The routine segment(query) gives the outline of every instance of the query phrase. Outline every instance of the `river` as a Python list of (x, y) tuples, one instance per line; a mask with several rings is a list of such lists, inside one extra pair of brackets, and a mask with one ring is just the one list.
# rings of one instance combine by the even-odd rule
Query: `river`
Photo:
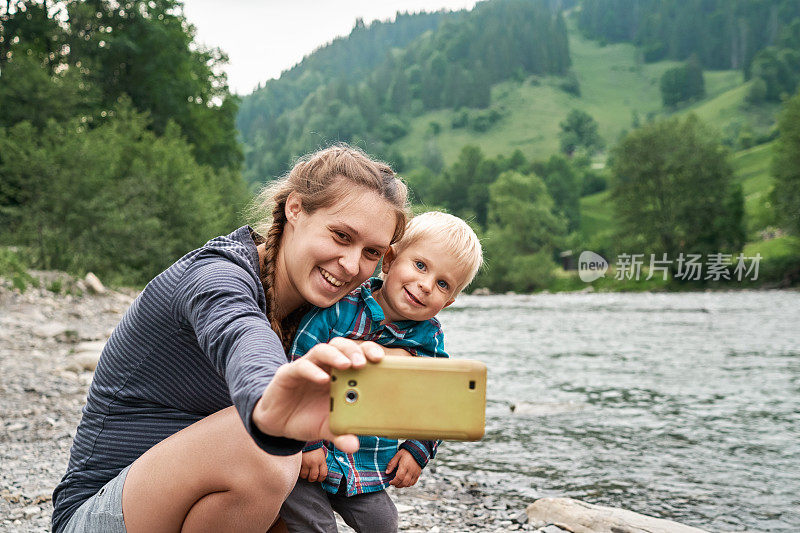
[(486, 483), (489, 491), (521, 507), (542, 496), (568, 496), (599, 504), (621, 507), (715, 531), (800, 531), (800, 291), (746, 291), (697, 293), (623, 293), (463, 296), (440, 314), (446, 337), (446, 348), (453, 357), (479, 359), (488, 366), (486, 437), (478, 443), (444, 442), (435, 463), (440, 471)]

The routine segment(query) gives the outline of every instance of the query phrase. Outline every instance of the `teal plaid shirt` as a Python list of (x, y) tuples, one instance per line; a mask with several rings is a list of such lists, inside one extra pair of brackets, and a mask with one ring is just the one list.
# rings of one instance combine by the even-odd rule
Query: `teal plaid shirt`
[[(329, 308), (315, 308), (305, 315), (298, 328), (290, 354), (290, 360), (296, 360), (317, 344), (326, 342), (335, 337), (372, 341), (384, 346), (403, 348), (416, 356), (439, 357), (449, 357), (444, 348), (444, 339), (440, 323), (434, 318), (423, 322), (405, 321), (381, 324), (385, 317), (383, 311), (373, 296), (373, 292), (382, 286), (382, 279), (372, 278)], [(397, 440), (371, 436), (359, 436), (360, 448), (355, 454), (347, 454), (337, 449), (328, 441), (309, 442), (303, 451), (310, 451), (321, 447), (325, 449), (328, 475), (321, 485), (328, 493), (336, 493), (343, 479), (347, 480), (347, 496), (383, 490), (389, 485), (395, 473), (386, 474), (385, 470), (392, 457), (402, 448), (410, 452), (420, 466), (424, 467), (435, 455), (439, 441), (408, 440), (401, 443)]]

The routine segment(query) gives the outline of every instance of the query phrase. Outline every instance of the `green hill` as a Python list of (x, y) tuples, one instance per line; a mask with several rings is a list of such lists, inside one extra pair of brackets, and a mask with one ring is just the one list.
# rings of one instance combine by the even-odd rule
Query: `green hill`
[[(545, 158), (558, 151), (560, 123), (572, 108), (588, 112), (599, 123), (600, 133), (608, 145), (614, 145), (620, 136), (634, 127), (634, 115), (641, 121), (669, 114), (662, 106), (659, 82), (664, 71), (679, 64), (671, 60), (645, 64), (641, 59), (641, 52), (633, 45), (625, 43), (605, 45), (583, 38), (570, 22), (568, 26), (569, 44), (574, 72), (580, 85), (580, 96), (572, 95), (559, 88), (563, 78), (532, 76), (523, 81), (507, 81), (492, 88), (492, 107), (500, 111), (504, 117), (484, 133), (465, 128), (454, 129), (451, 125), (458, 112), (451, 110), (442, 110), (422, 114), (412, 119), (409, 134), (392, 144), (407, 160), (411, 167), (418, 162), (425, 146), (433, 139), (441, 151), (446, 164), (451, 164), (465, 144), (477, 144), (487, 156), (509, 154), (518, 148), (529, 158)], [(743, 101), (744, 86), (741, 71), (706, 71), (705, 76), (708, 97), (698, 104), (677, 112), (693, 111), (712, 123), (720, 119), (746, 121), (747, 117), (741, 118), (738, 107)], [(431, 123), (439, 123), (440, 133), (433, 135)], [(758, 113), (757, 117), (769, 116), (774, 119), (774, 109), (770, 108), (771, 113)]]

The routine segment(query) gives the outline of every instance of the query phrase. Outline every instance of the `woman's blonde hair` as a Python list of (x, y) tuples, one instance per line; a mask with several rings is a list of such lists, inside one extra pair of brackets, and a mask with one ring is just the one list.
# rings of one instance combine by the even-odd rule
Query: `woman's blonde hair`
[(267, 302), (267, 315), (273, 328), (288, 350), (300, 319), (306, 310), (305, 305), (280, 321), (277, 317), (275, 287), (275, 264), (286, 221), (285, 208), (287, 199), (291, 193), (299, 195), (304, 212), (310, 214), (319, 209), (333, 206), (359, 186), (376, 193), (385, 199), (394, 211), (396, 221), (392, 244), (400, 239), (404, 231), (408, 214), (407, 188), (387, 164), (372, 159), (358, 149), (342, 143), (301, 157), (287, 174), (263, 187), (248, 210), (251, 225), (266, 243), (266, 253), (261, 269), (261, 279), (264, 286)]

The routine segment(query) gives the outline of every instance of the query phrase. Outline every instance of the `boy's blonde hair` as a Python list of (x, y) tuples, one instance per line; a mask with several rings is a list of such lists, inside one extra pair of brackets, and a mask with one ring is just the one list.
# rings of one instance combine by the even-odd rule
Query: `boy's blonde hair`
[(412, 218), (407, 224), (402, 238), (394, 244), (395, 253), (399, 254), (406, 248), (422, 239), (434, 239), (442, 241), (449, 250), (465, 268), (466, 277), (456, 288), (454, 296), (460, 293), (474, 278), (483, 263), (482, 247), (479, 239), (470, 226), (462, 219), (446, 213), (437, 211), (430, 211), (418, 215)]

